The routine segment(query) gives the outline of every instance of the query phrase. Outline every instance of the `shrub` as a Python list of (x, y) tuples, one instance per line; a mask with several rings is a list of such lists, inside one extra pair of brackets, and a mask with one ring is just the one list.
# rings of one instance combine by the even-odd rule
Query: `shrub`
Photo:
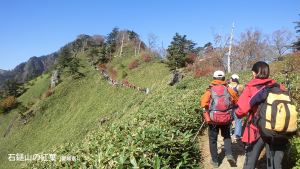
[(199, 78), (201, 76), (210, 76), (214, 71), (218, 70), (222, 70), (224, 69), (222, 65), (221, 66), (217, 58), (217, 57), (208, 57), (199, 61), (194, 62), (196, 63), (190, 64), (188, 65), (187, 70), (193, 72), (194, 74), (192, 75), (196, 78)]
[(122, 78), (124, 78), (128, 75), (127, 72), (123, 70), (122, 74)]
[(295, 167), (293, 168), (298, 168), (300, 165), (300, 138), (296, 136), (294, 136), (294, 138), (290, 141), (291, 145), (290, 155), (289, 156), (290, 160), (288, 164), (284, 164), (289, 166), (286, 167), (292, 168), (293, 165)]
[(98, 65), (98, 69), (102, 71), (104, 71), (106, 68), (106, 64), (104, 63), (99, 63)]
[(146, 55), (144, 53), (141, 57), (145, 62), (149, 62), (153, 59), (148, 55)]
[(289, 54), (285, 56), (286, 61), (287, 59), (288, 65), (289, 65), (291, 69), (290, 71), (293, 71), (297, 73), (300, 73), (300, 52), (296, 52), (296, 53)]
[(184, 62), (182, 63), (193, 64), (196, 60), (197, 53), (192, 53), (194, 54), (191, 54), (186, 58), (182, 60)]
[(192, 71), (193, 66), (192, 65), (189, 65), (189, 67), (188, 65), (186, 69), (189, 71)]
[(211, 72), (211, 70), (210, 69), (206, 69), (202, 70), (198, 68), (194, 74), (192, 75), (196, 78), (198, 78), (202, 76), (209, 76)]
[(62, 83), (62, 79), (58, 79), (58, 81), (57, 85), (61, 83)]
[(19, 113), (21, 117), (24, 117), (24, 114), (28, 109), (29, 108), (23, 105), (19, 105), (21, 106), (18, 106), (17, 111), (18, 109), (18, 113)]
[(26, 107), (30, 107), (35, 103), (33, 101), (29, 101), (26, 105)]
[(112, 68), (110, 68), (109, 72), (110, 76), (114, 79), (117, 78), (117, 71)]
[(46, 92), (45, 97), (46, 98), (52, 95), (52, 92), (50, 90)]
[(113, 60), (114, 56), (112, 54), (111, 57), (108, 58), (108, 61), (111, 62)]
[(1, 105), (5, 107), (7, 109), (11, 109), (15, 108), (16, 104), (17, 106), (17, 101), (15, 97), (14, 96), (10, 96), (8, 97), (3, 101), (2, 101)]
[(129, 68), (130, 70), (134, 68), (138, 67), (138, 61), (140, 60), (135, 59), (135, 60), (131, 62), (128, 66), (128, 70)]
[(6, 113), (7, 110), (6, 110), (5, 106), (0, 105), (0, 114), (5, 113)]
[(121, 63), (119, 66), (120, 68), (124, 68), (125, 66)]

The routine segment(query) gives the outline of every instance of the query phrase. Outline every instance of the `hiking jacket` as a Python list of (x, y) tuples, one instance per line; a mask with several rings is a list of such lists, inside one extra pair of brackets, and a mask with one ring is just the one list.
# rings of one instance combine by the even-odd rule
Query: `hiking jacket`
[[(254, 78), (254, 79), (250, 81), (247, 83), (243, 92), (240, 96), (238, 102), (238, 106), (239, 108), (235, 110), (236, 115), (238, 119), (240, 119), (247, 115), (250, 112), (249, 117), (242, 139), (243, 142), (248, 143), (248, 129), (247, 127), (248, 123), (258, 111), (258, 105), (251, 107), (250, 106), (249, 102), (251, 98), (258, 90), (256, 86), (259, 85), (271, 85), (276, 83), (277, 82), (272, 79), (262, 79)], [(249, 143), (252, 143), (257, 140), (260, 136), (258, 128), (251, 124), (250, 125), (250, 136)], [(280, 84), (280, 88), (285, 91), (284, 87), (281, 85)]]
[[(208, 88), (205, 93), (206, 94), (202, 95), (201, 100), (201, 106), (207, 110), (209, 109), (209, 101), (211, 93), (210, 88)], [(236, 106), (238, 101), (237, 93), (232, 88), (228, 87), (227, 88), (229, 93), (230, 93), (232, 101), (232, 106)], [(209, 86), (211, 87), (215, 85), (220, 84), (226, 86), (227, 86), (227, 83), (225, 81), (217, 80), (213, 80), (210, 84)]]

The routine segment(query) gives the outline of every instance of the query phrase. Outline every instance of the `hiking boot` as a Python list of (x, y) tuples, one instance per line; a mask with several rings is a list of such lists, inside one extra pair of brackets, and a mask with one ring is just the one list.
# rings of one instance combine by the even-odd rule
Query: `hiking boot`
[(241, 140), (243, 138), (240, 136), (235, 136), (234, 139), (237, 140)]
[(226, 155), (227, 159), (227, 160), (229, 163), (233, 163), (236, 164), (236, 160), (234, 159), (232, 155)]
[(217, 162), (213, 162), (212, 158), (211, 160), (210, 158), (210, 163), (216, 168), (220, 167), (219, 166), (219, 163)]

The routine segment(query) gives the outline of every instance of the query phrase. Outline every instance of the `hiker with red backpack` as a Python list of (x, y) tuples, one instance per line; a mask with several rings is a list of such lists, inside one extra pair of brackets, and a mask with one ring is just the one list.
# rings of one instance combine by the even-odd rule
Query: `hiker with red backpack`
[(225, 148), (225, 152), (227, 159), (230, 163), (236, 163), (236, 161), (232, 155), (230, 131), (232, 107), (237, 105), (238, 98), (236, 92), (232, 89), (228, 87), (225, 81), (225, 75), (223, 71), (215, 71), (213, 75), (213, 80), (210, 84), (204, 95), (202, 95), (201, 100), (201, 105), (204, 109), (203, 114), (205, 119), (208, 124), (209, 130), (208, 130), (211, 158), (210, 162), (216, 169), (219, 165), (218, 158), (217, 141), (219, 130), (221, 130), (221, 134), (224, 139)]
[(248, 114), (249, 116), (242, 140), (244, 143), (246, 151), (246, 156), (244, 164), (244, 169), (254, 169), (261, 152), (266, 144), (267, 166), (268, 169), (281, 169), (281, 162), (284, 155), (284, 151), (289, 138), (290, 138), (297, 132), (297, 114), (295, 111), (295, 107), (291, 102), (287, 93), (282, 85), (277, 84), (274, 80), (269, 78), (269, 65), (263, 61), (259, 61), (254, 64), (252, 68), (253, 79), (247, 83), (244, 90), (239, 99), (238, 104), (239, 108), (235, 111), (237, 118), (242, 118)]
[[(238, 98), (240, 96), (244, 88), (244, 86), (239, 84), (239, 76), (237, 74), (233, 74), (231, 77), (230, 82), (228, 86), (233, 89), (234, 89), (234, 90), (237, 94)], [(235, 110), (239, 107), (235, 106), (233, 108), (234, 121), (235, 121), (234, 138), (235, 140), (239, 140), (243, 137), (241, 137), (242, 125), (242, 119), (238, 119), (235, 113)], [(232, 132), (230, 127), (230, 135), (232, 135)]]

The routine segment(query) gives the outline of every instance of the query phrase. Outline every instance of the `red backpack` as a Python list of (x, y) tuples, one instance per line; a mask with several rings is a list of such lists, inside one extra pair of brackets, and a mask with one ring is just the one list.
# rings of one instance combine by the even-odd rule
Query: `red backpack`
[(230, 93), (228, 91), (227, 87), (223, 85), (215, 85), (210, 88), (211, 94), (209, 101), (209, 107), (206, 117), (208, 114), (209, 118), (207, 117), (205, 118), (206, 120), (209, 124), (222, 125), (226, 125), (230, 123), (231, 122), (232, 112), (232, 101)]

